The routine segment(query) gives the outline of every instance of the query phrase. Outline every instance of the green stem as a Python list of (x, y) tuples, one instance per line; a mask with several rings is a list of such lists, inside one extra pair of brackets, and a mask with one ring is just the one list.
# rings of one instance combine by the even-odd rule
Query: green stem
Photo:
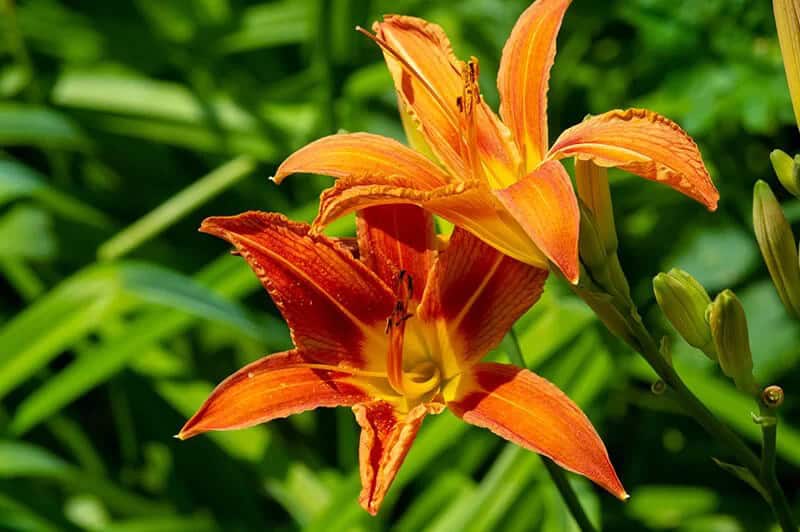
[(770, 503), (781, 528), (786, 532), (794, 532), (798, 530), (784, 493), (778, 482), (776, 474), (776, 449), (777, 427), (777, 416), (764, 405), (760, 403), (760, 413), (762, 418), (772, 418), (774, 422), (761, 423), (763, 439), (761, 473), (759, 477), (763, 486), (766, 490), (770, 497)]
[[(545, 467), (567, 507), (582, 532), (595, 532), (595, 528), (591, 523), (576, 494), (569, 482), (564, 471), (557, 465), (545, 456), (541, 456)], [(511, 362), (516, 365), (525, 368), (526, 366), (517, 334), (513, 328), (509, 330), (508, 337), (510, 338), (508, 355)]]
[(581, 531), (586, 532), (595, 532), (595, 528), (589, 519), (567, 478), (563, 469), (546, 457), (542, 456), (542, 461), (546, 469), (554, 483), (571, 514)]
[[(726, 425), (717, 418), (689, 389), (671, 365), (659, 351), (657, 344), (643, 323), (633, 302), (627, 294), (627, 290), (617, 289), (603, 289), (602, 286), (616, 286), (620, 283), (624, 289), (628, 285), (618, 263), (613, 265), (614, 281), (610, 283), (599, 283), (591, 279), (591, 289), (596, 291), (599, 287), (610, 299), (610, 305), (599, 306), (596, 299), (585, 299), (594, 308), (599, 307), (601, 311), (598, 315), (614, 333), (619, 336), (643, 357), (659, 376), (672, 389), (675, 398), (686, 413), (692, 417), (712, 436), (728, 448), (742, 465), (760, 480), (764, 489), (771, 496), (768, 502), (785, 532), (797, 532), (785, 495), (775, 477), (774, 469), (775, 427), (767, 428), (773, 433), (764, 435), (765, 456), (772, 461), (771, 469), (763, 468), (767, 475), (762, 474), (762, 460)], [(581, 288), (577, 288), (578, 295), (588, 295)]]

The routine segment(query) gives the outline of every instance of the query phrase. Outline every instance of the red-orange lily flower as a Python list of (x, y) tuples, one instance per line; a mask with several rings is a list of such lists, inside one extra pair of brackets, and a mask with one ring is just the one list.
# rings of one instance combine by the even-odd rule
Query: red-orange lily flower
[(503, 50), (498, 77), (501, 121), (479, 96), (477, 59), (464, 63), (456, 58), (442, 28), (417, 18), (391, 15), (373, 26), (375, 34), (369, 36), (381, 46), (404, 111), (418, 127), (412, 134), (423, 137), (418, 150), (432, 155), (435, 162), (385, 137), (361, 133), (330, 136), (316, 141), (290, 156), (276, 172), (276, 183), (296, 172), (319, 173), (339, 178), (335, 186), (324, 193), (315, 225), (324, 225), (336, 217), (365, 206), (392, 203), (417, 204), (462, 227), (504, 253), (531, 265), (546, 267), (551, 260), (573, 284), (579, 276), (578, 253), (579, 210), (570, 178), (559, 160), (568, 156), (591, 161), (602, 167), (618, 167), (648, 179), (664, 183), (704, 204), (710, 211), (715, 209), (719, 197), (693, 140), (675, 123), (653, 112), (640, 109), (616, 110), (592, 117), (564, 131), (550, 148), (546, 111), (549, 71), (554, 61), (557, 34), (570, 0), (538, 0), (520, 16)]
[(519, 316), (539, 298), (547, 272), (503, 255), (466, 232), (456, 228), (445, 250), (437, 251), (431, 216), (417, 206), (375, 206), (358, 213), (357, 250), (321, 235), (311, 235), (309, 225), (291, 222), (281, 215), (256, 212), (206, 219), (200, 230), (229, 240), (258, 276), (289, 325), (295, 349), (265, 357), (237, 371), (218, 386), (178, 435), (182, 440), (206, 431), (242, 428), (319, 407), (351, 406), (362, 429), (359, 451), (362, 487), (360, 504), (375, 515), (426, 415), (440, 412), (446, 407), (467, 422), (485, 428), (523, 447), (548, 456), (567, 469), (583, 474), (621, 499), (627, 497), (602, 442), (585, 414), (557, 387), (528, 370), (507, 364), (479, 362), (501, 340)]

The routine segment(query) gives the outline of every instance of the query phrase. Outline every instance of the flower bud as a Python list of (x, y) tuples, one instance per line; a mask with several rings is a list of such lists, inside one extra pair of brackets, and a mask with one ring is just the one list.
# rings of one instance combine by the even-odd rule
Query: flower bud
[(653, 279), (653, 287), (657, 302), (672, 325), (687, 343), (703, 351), (712, 360), (718, 359), (709, 326), (705, 316), (707, 307), (711, 302), (710, 298), (703, 286), (687, 272), (677, 269), (673, 269), (666, 273), (660, 273)]
[(728, 289), (719, 294), (710, 307), (709, 322), (721, 369), (729, 377), (733, 379), (737, 387), (744, 392), (756, 395), (759, 391), (752, 374), (753, 364), (746, 318), (744, 310), (740, 302), (733, 292)]
[(617, 251), (618, 244), (607, 173), (607, 169), (596, 165), (592, 162), (575, 158), (575, 169), (576, 183), (579, 197), (594, 216), (599, 235), (609, 256)]
[(795, 156), (794, 159), (781, 150), (776, 149), (770, 153), (770, 158), (774, 171), (784, 188), (796, 197), (800, 197), (800, 156)]
[(780, 46), (793, 107), (798, 125), (800, 128), (800, 46), (797, 45), (800, 38), (800, 0), (773, 0), (773, 6)]
[(606, 265), (608, 257), (600, 235), (594, 215), (586, 206), (582, 201), (579, 201), (580, 217), (579, 242), (579, 252), (581, 260), (589, 270), (590, 274), (597, 272), (602, 272)]
[(759, 180), (754, 187), (753, 218), (754, 229), (761, 252), (781, 300), (790, 314), (800, 318), (800, 266), (798, 262), (798, 252), (790, 225), (786, 219), (780, 205), (767, 184)]

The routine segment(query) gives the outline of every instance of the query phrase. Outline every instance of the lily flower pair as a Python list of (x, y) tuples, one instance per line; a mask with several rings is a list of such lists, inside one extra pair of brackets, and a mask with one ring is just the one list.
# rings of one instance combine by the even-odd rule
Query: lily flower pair
[[(482, 101), (477, 60), (458, 61), (441, 27), (413, 17), (386, 16), (369, 35), (382, 49), (395, 84), (412, 149), (385, 137), (363, 133), (333, 135), (312, 143), (289, 157), (277, 170), (275, 182), (297, 172), (326, 174), (338, 179), (322, 196), (314, 226), (294, 223), (280, 215), (254, 212), (205, 220), (201, 230), (228, 239), (253, 268), (288, 323), (296, 349), (257, 360), (224, 380), (178, 434), (185, 439), (205, 431), (241, 428), (318, 407), (351, 406), (362, 431), (359, 452), (362, 484), (361, 505), (372, 514), (376, 513), (425, 416), (448, 408), (468, 423), (484, 427), (525, 448), (544, 454), (566, 468), (584, 475), (622, 499), (627, 496), (591, 423), (575, 404), (550, 383), (524, 368), (481, 361), (540, 295), (550, 263), (576, 284), (580, 271), (578, 253), (579, 206), (569, 177), (559, 160), (571, 156), (604, 167), (617, 167), (666, 184), (715, 210), (718, 197), (694, 141), (673, 122), (647, 110), (610, 111), (562, 132), (552, 147), (548, 147), (546, 93), (557, 33), (570, 0), (538, 0), (521, 15), (504, 49), (498, 79), (502, 103), (499, 117)], [(356, 243), (327, 238), (319, 233), (327, 223), (350, 212), (358, 213)], [(457, 225), (447, 243), (435, 236), (431, 212)]]

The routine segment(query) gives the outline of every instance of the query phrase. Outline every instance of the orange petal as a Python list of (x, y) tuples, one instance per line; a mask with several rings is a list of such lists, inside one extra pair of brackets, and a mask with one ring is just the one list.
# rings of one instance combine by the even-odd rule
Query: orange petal
[(460, 228), (456, 228), (446, 249), (441, 252), (430, 278), (429, 285), (418, 313), (421, 320), (429, 322), (445, 322), (449, 336), (460, 342), (452, 354), (458, 359), (449, 362), (457, 367), (476, 362), (500, 342), (516, 320), (536, 302), (541, 294), (548, 271), (530, 266), (502, 254)]
[[(270, 294), (289, 325), (294, 343), (308, 356), (322, 363), (331, 364), (345, 363), (350, 366), (365, 367), (370, 360), (364, 357), (365, 345), (372, 337), (385, 346), (385, 340), (382, 329), (393, 308), (394, 298), (392, 291), (376, 276), (350, 254), (344, 246), (338, 245), (323, 236), (309, 236), (309, 225), (292, 222), (279, 213), (247, 212), (237, 216), (208, 218), (202, 224), (201, 231), (218, 236), (230, 242), (247, 261)], [(376, 357), (375, 368), (381, 367), (383, 362)]]
[(187, 422), (177, 436), (181, 439), (186, 439), (207, 431), (239, 429), (320, 407), (350, 406), (369, 399), (369, 395), (350, 372), (337, 368), (321, 369), (299, 351), (295, 350), (264, 357), (242, 368), (219, 384), (200, 408)]
[(563, 467), (585, 476), (622, 500), (628, 497), (611, 463), (605, 446), (589, 420), (576, 404), (553, 384), (529, 371), (512, 365), (492, 363), (482, 363), (473, 367), (471, 373), (463, 375), (454, 399), (447, 403), (448, 408), (465, 421), (477, 426), (487, 428), (496, 434), (524, 448), (547, 456)]
[(498, 76), (498, 86), (501, 99), (500, 113), (506, 125), (510, 128), (517, 143), (524, 155), (527, 173), (533, 170), (541, 161), (547, 151), (548, 142), (547, 109), (547, 95), (550, 72), (556, 53), (556, 39), (565, 13), (572, 0), (537, 0), (520, 16), (503, 50)]
[(321, 194), (319, 213), (313, 225), (322, 227), (342, 216), (363, 208), (391, 204), (406, 204), (417, 205), (449, 221), (466, 229), (502, 252), (529, 264), (547, 268), (547, 260), (516, 221), (496, 199), (484, 183), (475, 180), (447, 185), (431, 190), (419, 189), (413, 180), (398, 178), (385, 178), (366, 176), (353, 179), (347, 178), (339, 179), (332, 188), (328, 189)]
[(458, 103), (464, 92), (464, 83), (461, 76), (461, 63), (454, 55), (448, 38), (441, 27), (418, 18), (388, 14), (381, 23), (374, 23), (375, 39), (384, 51), (384, 56), (405, 110), (411, 114), (432, 151), (454, 176), (462, 178), (479, 178), (472, 175), (466, 162), (468, 150), (476, 148), (487, 170), (492, 173), (516, 172), (519, 156), (507, 130), (487, 105), (481, 101), (476, 109), (477, 146), (468, 146), (462, 124)]
[(494, 194), (525, 230), (536, 245), (562, 272), (570, 282), (576, 283), (579, 275), (578, 246), (580, 215), (576, 198), (570, 178), (563, 166), (557, 161), (547, 161), (516, 183), (505, 189), (495, 190)]
[(404, 176), (414, 181), (415, 185), (423, 189), (429, 189), (446, 184), (449, 178), (441, 169), (424, 156), (396, 141), (382, 136), (365, 133), (331, 135), (318, 140), (300, 149), (282, 163), (273, 179), (277, 184), (293, 173), (310, 173), (326, 175), (338, 178), (356, 176)]
[(424, 290), (428, 274), (433, 262), (436, 247), (433, 220), (430, 213), (417, 206), (400, 204), (372, 207), (358, 211), (357, 227), (360, 255), (361, 260), (390, 287), (396, 287), (401, 272), (411, 279), (410, 300), (418, 302)]
[(415, 438), (425, 415), (430, 412), (437, 413), (441, 411), (441, 407), (418, 405), (405, 415), (395, 412), (392, 406), (382, 400), (371, 403), (354, 405), (353, 410), (357, 420), (362, 429), (359, 448), (360, 470), (362, 489), (359, 500), (363, 508), (374, 516), (377, 512), (384, 498)]
[(615, 110), (593, 117), (563, 132), (551, 149), (547, 157), (553, 159), (575, 156), (584, 160), (589, 159), (599, 166), (608, 167), (618, 167), (647, 179), (662, 182), (705, 205), (711, 211), (716, 210), (719, 194), (712, 182), (696, 144), (688, 134), (672, 121), (651, 111), (642, 109), (630, 109), (625, 111)]

